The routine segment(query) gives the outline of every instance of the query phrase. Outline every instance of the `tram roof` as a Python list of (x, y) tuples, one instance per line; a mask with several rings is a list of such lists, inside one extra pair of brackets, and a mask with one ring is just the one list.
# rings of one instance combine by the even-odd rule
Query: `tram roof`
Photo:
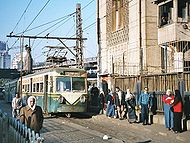
[(75, 72), (79, 71), (80, 72), (85, 72), (83, 73), (87, 72), (83, 69), (68, 67), (56, 67), (52, 68), (52, 67), (47, 69), (43, 69), (43, 70), (30, 74), (26, 75), (23, 77), (27, 77), (40, 74), (48, 73), (55, 72), (60, 73), (66, 71)]

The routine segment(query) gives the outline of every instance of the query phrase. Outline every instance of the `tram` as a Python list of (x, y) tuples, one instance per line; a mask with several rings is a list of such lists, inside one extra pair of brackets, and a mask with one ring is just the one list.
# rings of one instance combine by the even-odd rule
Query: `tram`
[[(22, 86), (22, 93), (20, 94), (22, 97), (23, 103), (26, 104), (27, 102), (27, 98), (32, 95), (36, 97), (37, 101), (37, 105), (41, 106), (45, 114), (46, 113), (57, 113), (62, 112), (70, 114), (74, 112), (86, 112), (87, 108), (88, 95), (87, 92), (87, 75), (86, 71), (82, 69), (75, 68), (55, 67), (57, 68), (46, 69), (36, 73), (23, 76), (19, 79), (6, 84), (5, 89), (6, 87), (6, 92), (8, 91), (12, 93), (8, 95), (8, 93), (6, 94), (7, 98), (7, 101), (11, 99), (13, 97), (13, 93), (19, 92), (20, 86), (21, 84)], [(14, 84), (14, 88), (12, 88), (13, 86)]]

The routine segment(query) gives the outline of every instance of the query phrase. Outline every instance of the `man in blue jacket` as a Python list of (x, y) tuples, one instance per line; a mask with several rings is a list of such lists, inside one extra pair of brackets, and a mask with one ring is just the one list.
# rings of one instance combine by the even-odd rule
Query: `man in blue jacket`
[(153, 107), (152, 106), (152, 98), (150, 94), (148, 93), (148, 89), (146, 86), (144, 89), (144, 92), (141, 93), (139, 97), (139, 100), (138, 105), (140, 106), (141, 110), (141, 119), (143, 123), (143, 125), (146, 125), (150, 123), (148, 123), (149, 117), (149, 108)]

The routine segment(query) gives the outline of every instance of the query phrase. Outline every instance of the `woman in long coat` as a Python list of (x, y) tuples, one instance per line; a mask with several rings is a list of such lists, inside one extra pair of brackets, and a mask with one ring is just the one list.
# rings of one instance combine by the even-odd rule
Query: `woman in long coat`
[(176, 133), (180, 133), (182, 130), (182, 124), (181, 119), (182, 121), (182, 106), (183, 104), (181, 95), (179, 90), (175, 90), (175, 94), (174, 101), (172, 105), (173, 105), (174, 119), (174, 126), (173, 131)]
[(130, 92), (130, 89), (127, 89), (127, 92), (125, 96), (127, 108), (128, 112), (127, 111), (128, 119), (129, 123), (133, 123), (136, 122), (137, 117), (136, 114), (135, 110), (136, 102), (135, 103), (136, 99), (135, 101), (135, 95)]

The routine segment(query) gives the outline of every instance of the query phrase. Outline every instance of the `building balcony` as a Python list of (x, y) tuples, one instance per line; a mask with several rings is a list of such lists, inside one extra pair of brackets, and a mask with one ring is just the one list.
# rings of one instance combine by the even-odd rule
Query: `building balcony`
[(180, 22), (176, 23), (168, 24), (158, 28), (158, 43), (159, 45), (170, 42), (177, 41), (190, 41), (190, 23), (184, 22), (182, 22), (178, 23)]

